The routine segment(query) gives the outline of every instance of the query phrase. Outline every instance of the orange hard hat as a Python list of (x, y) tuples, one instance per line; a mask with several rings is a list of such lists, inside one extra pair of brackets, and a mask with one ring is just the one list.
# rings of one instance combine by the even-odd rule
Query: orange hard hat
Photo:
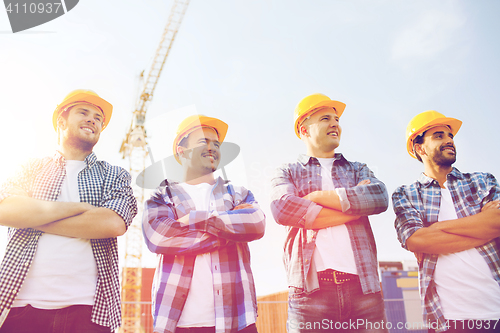
[(108, 102), (102, 98), (98, 96), (98, 94), (91, 90), (80, 89), (70, 92), (64, 99), (56, 108), (53, 114), (53, 125), (55, 130), (57, 131), (57, 118), (62, 112), (66, 111), (68, 107), (78, 104), (89, 104), (93, 105), (97, 107), (103, 112), (104, 120), (102, 130), (107, 126), (110, 120), (112, 114), (113, 106)]
[(191, 133), (196, 129), (206, 127), (214, 129), (217, 132), (219, 141), (221, 144), (223, 142), (226, 135), (228, 129), (228, 125), (224, 122), (216, 118), (213, 118), (202, 115), (192, 115), (183, 120), (179, 125), (176, 133), (177, 133), (176, 137), (173, 143), (173, 149), (174, 155), (177, 161), (181, 163), (180, 159), (178, 157), (177, 152), (177, 148), (180, 142)]
[(300, 138), (300, 133), (299, 128), (303, 121), (312, 114), (320, 107), (331, 107), (335, 109), (338, 117), (340, 117), (344, 111), (346, 104), (338, 101), (332, 100), (327, 96), (321, 93), (317, 93), (308, 96), (302, 99), (298, 104), (295, 109), (294, 114), (295, 131), (296, 135)]
[(462, 121), (458, 120), (458, 119), (446, 117), (442, 114), (438, 112), (433, 110), (429, 110), (421, 113), (414, 117), (409, 123), (406, 130), (407, 148), (408, 153), (414, 158), (417, 158), (414, 152), (414, 143), (415, 138), (431, 128), (439, 126), (448, 126), (450, 130), (454, 137), (462, 125)]

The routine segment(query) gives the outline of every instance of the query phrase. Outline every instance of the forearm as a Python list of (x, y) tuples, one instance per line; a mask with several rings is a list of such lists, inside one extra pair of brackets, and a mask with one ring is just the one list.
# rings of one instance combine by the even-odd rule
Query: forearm
[(257, 207), (248, 207), (243, 209), (239, 209), (221, 212), (214, 216), (210, 216), (210, 212), (198, 211), (191, 211), (189, 215), (190, 217), (189, 225), (190, 229), (206, 232), (217, 237), (223, 238), (230, 241), (241, 242), (249, 242), (263, 237), (265, 229), (265, 214)]
[(481, 239), (447, 233), (436, 228), (428, 227), (417, 229), (407, 240), (406, 245), (409, 251), (426, 253), (431, 254), (445, 254), (458, 252), (470, 249), (484, 244), (490, 241), (492, 239)]
[(25, 196), (16, 196), (6, 197), (0, 204), (0, 224), (6, 226), (17, 228), (27, 228), (40, 226), (49, 223), (79, 215), (93, 209), (91, 205), (81, 202), (61, 202), (40, 200)]
[(319, 213), (311, 225), (306, 225), (306, 229), (321, 229), (330, 227), (340, 225), (359, 219), (359, 216), (352, 215), (346, 214), (337, 210), (327, 208), (323, 208)]
[(454, 220), (445, 221), (434, 223), (431, 227), (442, 231), (446, 233), (463, 236), (481, 239), (491, 239), (500, 236), (500, 210), (496, 209), (490, 209), (471, 216)]
[(203, 253), (207, 253), (217, 249), (226, 244), (225, 240), (216, 237), (204, 232), (194, 230), (190, 230), (188, 226), (181, 222), (176, 221), (169, 218), (160, 218), (152, 221), (143, 221), (143, 233), (146, 244), (149, 250), (154, 253), (169, 255), (195, 255)]
[(342, 211), (341, 202), (340, 198), (337, 193), (338, 192), (334, 191), (316, 191), (312, 192), (302, 198), (311, 201), (323, 207), (339, 211)]
[(74, 237), (88, 239), (99, 239), (117, 237), (123, 235), (126, 230), (125, 222), (118, 214), (111, 210), (106, 208), (95, 208), (78, 215), (35, 227), (37, 229), (47, 233), (70, 237)]

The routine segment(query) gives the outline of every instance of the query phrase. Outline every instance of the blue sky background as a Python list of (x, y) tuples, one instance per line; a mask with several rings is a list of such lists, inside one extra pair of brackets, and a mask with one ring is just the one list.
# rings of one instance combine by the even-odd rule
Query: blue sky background
[[(386, 185), (390, 194), (399, 185), (413, 182), (424, 167), (405, 152), (405, 126), (414, 115), (431, 108), (464, 122), (456, 138), (458, 157), (456, 165), (461, 171), (488, 171), (500, 177), (500, 159), (498, 155), (500, 88), (500, 2), (492, 0), (473, 1), (319, 0), (263, 0), (213, 1), (191, 0), (147, 115), (149, 140), (155, 160), (169, 156), (176, 126), (187, 115), (199, 113), (220, 118), (230, 125), (226, 140), (241, 146), (241, 154), (226, 170), (230, 179), (254, 192), (267, 216), (266, 234), (263, 239), (250, 243), (258, 295), (284, 290), (287, 286), (281, 258), (286, 229), (275, 223), (269, 209), (270, 178), (274, 169), (282, 163), (294, 161), (306, 148), (293, 132), (293, 110), (300, 99), (311, 93), (320, 92), (348, 104), (340, 122), (343, 130), (339, 151), (349, 160), (365, 162)], [(139, 73), (149, 67), (170, 12), (172, 1), (146, 0), (81, 0), (75, 8), (60, 18), (24, 32), (12, 34), (6, 13), (0, 10), (0, 83), (2, 162), (0, 168), (0, 181), (5, 180), (26, 157), (50, 155), (55, 148), (56, 138), (51, 123), (51, 112), (69, 91), (80, 88), (92, 89), (115, 105), (113, 116), (95, 150), (99, 158), (127, 167), (118, 150), (130, 123), (139, 88)], [(412, 254), (400, 248), (393, 226), (394, 216), (391, 205), (386, 212), (371, 218), (379, 253), (379, 260), (404, 260), (413, 258)], [(152, 268), (156, 259), (144, 250), (144, 264)], [(0, 251), (5, 247), (6, 228), (0, 228)]]

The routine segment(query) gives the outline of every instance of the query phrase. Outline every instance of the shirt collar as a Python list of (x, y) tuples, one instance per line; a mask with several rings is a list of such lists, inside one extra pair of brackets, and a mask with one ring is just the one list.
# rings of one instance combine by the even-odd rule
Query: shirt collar
[[(305, 154), (300, 154), (298, 158), (298, 160), (301, 164), (306, 165), (309, 163), (312, 163), (319, 164), (319, 162), (317, 158), (315, 157), (309, 156)], [(335, 153), (334, 157), (335, 161), (340, 160), (345, 160), (345, 159), (341, 153)]]
[[(60, 151), (56, 150), (55, 154), (54, 152), (53, 160), (58, 166), (63, 167), (66, 165), (66, 160), (65, 158)], [(91, 166), (92, 165), (97, 162), (97, 158), (94, 152), (92, 152), (88, 155), (87, 155), (84, 161), (85, 162), (87, 167)]]
[[(419, 177), (418, 180), (424, 187), (428, 186), (434, 182), (436, 180), (430, 177), (429, 177), (422, 172)], [(447, 179), (449, 179), (449, 177), (453, 177), (457, 179), (463, 179), (464, 177), (463, 175), (457, 168), (453, 167), (451, 172), (447, 175)]]

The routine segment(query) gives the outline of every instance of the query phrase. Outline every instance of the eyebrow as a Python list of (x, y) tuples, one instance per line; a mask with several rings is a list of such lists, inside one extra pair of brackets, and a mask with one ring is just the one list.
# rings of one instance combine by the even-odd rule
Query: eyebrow
[[(445, 132), (443, 131), (437, 131), (432, 134), (433, 136), (439, 134), (445, 134)], [(450, 131), (448, 135), (452, 138), (453, 138), (453, 135)]]

